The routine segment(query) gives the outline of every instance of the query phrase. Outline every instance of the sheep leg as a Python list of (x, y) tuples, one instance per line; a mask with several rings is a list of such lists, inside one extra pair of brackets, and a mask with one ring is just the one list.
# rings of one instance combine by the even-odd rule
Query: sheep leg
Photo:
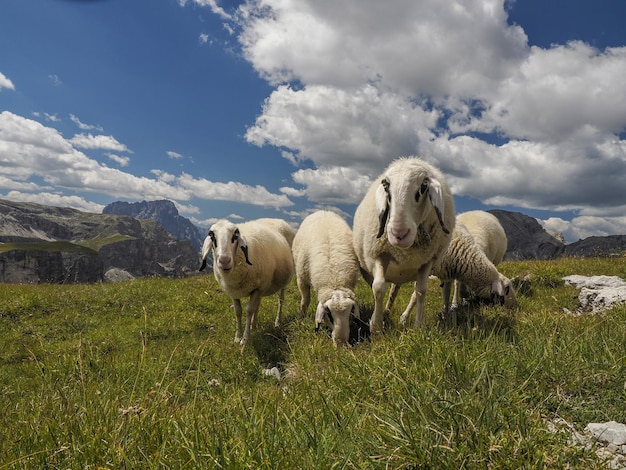
[(310, 285), (299, 278), (297, 278), (297, 284), (301, 295), (300, 310), (299, 314), (301, 318), (304, 318), (307, 310), (310, 303)]
[(241, 342), (242, 334), (242, 310), (241, 303), (240, 299), (233, 299), (233, 303), (235, 312), (236, 320), (236, 332), (234, 342), (239, 343)]
[(249, 339), (253, 319), (255, 318), (259, 308), (261, 299), (261, 296), (258, 289), (251, 294), (246, 310), (246, 322), (243, 334), (240, 343), (242, 346), (246, 344)]
[(278, 308), (274, 326), (278, 329), (281, 325), (282, 321), (281, 322), (282, 316), (282, 309), (283, 307), (286, 288), (282, 288), (279, 292), (278, 296), (279, 300)]
[(428, 284), (428, 277), (431, 271), (432, 266), (432, 262), (428, 262), (419, 269), (417, 279), (415, 283), (415, 287), (414, 294), (416, 297), (417, 311), (414, 325), (416, 328), (421, 326), (424, 322), (425, 301)]
[(451, 306), (454, 307), (454, 306), (458, 306), (460, 302), (459, 303), (461, 292), (461, 284), (458, 280), (454, 280), (454, 288), (453, 293), (452, 302)]
[(413, 310), (417, 302), (417, 295), (415, 291), (415, 289), (411, 296), (410, 300), (404, 312), (401, 314), (400, 319), (400, 324), (404, 326), (406, 325), (412, 310)]
[(374, 311), (370, 320), (370, 332), (373, 334), (381, 333), (383, 328), (383, 320), (384, 316), (383, 307), (383, 303), (386, 289), (385, 273), (390, 260), (388, 260), (377, 258), (374, 266), (372, 288), (375, 302)]
[[(442, 292), (444, 307), (444, 318), (448, 316), (449, 312), (451, 311), (450, 306), (450, 296), (451, 286), (453, 281), (447, 281), (442, 284)], [(456, 309), (453, 309), (453, 325), (457, 326), (456, 325), (457, 321), (457, 314)]]
[(400, 285), (393, 283), (392, 282), (391, 286), (388, 299), (386, 304), (385, 309), (386, 312), (390, 312), (392, 308), (398, 293), (400, 289)]

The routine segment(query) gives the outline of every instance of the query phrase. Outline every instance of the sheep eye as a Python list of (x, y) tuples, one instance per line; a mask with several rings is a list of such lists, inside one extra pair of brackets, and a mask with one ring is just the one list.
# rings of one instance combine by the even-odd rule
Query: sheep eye
[(415, 196), (416, 203), (417, 201), (418, 203), (421, 197), (421, 196), (425, 194), (428, 189), (429, 181), (427, 177), (422, 183), (418, 191)]
[(382, 185), (387, 195), (387, 199), (390, 203), (391, 199), (391, 195), (389, 190), (390, 184), (389, 180), (386, 178), (384, 178), (381, 182)]
[(217, 245), (216, 239), (215, 235), (213, 231), (209, 231), (208, 235), (211, 239), (214, 246), (216, 247)]
[(233, 243), (238, 240), (239, 236), (239, 231), (240, 230), (236, 229), (233, 234), (231, 241), (231, 243)]

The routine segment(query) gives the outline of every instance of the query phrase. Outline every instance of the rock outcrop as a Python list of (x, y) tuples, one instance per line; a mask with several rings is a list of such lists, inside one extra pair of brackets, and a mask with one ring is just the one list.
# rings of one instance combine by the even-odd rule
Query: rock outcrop
[(126, 216), (88, 213), (67, 208), (61, 208), (30, 203), (20, 203), (0, 200), (0, 282), (36, 283), (91, 282), (107, 280), (106, 272), (123, 272), (127, 274), (111, 277), (116, 279), (147, 276), (184, 276), (197, 272), (198, 254), (190, 241), (181, 241), (166, 231), (162, 226), (151, 220), (139, 220)]
[(489, 212), (496, 216), (504, 228), (508, 241), (508, 247), (504, 259), (511, 260), (536, 259), (552, 259), (561, 256), (565, 250), (565, 244), (547, 232), (536, 219), (521, 213), (501, 210), (490, 210)]
[(158, 200), (156, 201), (145, 201), (133, 203), (118, 201), (107, 205), (103, 210), (103, 214), (111, 214), (124, 215), (139, 219), (152, 220), (160, 224), (171, 234), (181, 240), (190, 240), (197, 252), (200, 251), (206, 233), (203, 235), (201, 230), (188, 219), (179, 215), (178, 211), (174, 203), (168, 200)]

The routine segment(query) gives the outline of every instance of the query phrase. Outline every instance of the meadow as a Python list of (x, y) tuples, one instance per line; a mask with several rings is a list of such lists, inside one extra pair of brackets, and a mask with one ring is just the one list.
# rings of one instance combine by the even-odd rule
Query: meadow
[[(595, 315), (570, 315), (576, 310), (578, 290), (563, 283), (562, 276), (605, 274), (626, 278), (626, 257), (618, 258), (504, 262), (499, 266), (506, 276), (531, 275), (531, 290), (518, 293), (519, 308), (510, 312), (501, 307), (461, 307), (456, 327), (440, 318), (441, 296), (437, 280), (430, 279), (425, 326), (417, 330), (392, 325), (385, 334), (345, 349), (334, 348), (328, 334), (314, 332), (313, 312), (306, 318), (298, 318), (299, 297), (294, 280), (289, 288), (285, 306), (286, 322), (279, 330), (273, 326), (276, 297), (263, 299), (256, 329), (245, 349), (233, 344), (235, 321), (230, 299), (221, 292), (211, 274), (182, 279), (141, 279), (115, 284), (65, 285), (0, 285), (0, 469), (81, 469), (246, 468), (263, 469), (502, 468), (599, 469), (607, 466), (592, 450), (571, 444), (568, 433), (550, 432), (548, 423), (560, 418), (579, 431), (590, 421), (626, 421), (626, 305)], [(356, 291), (365, 316), (372, 310), (371, 290), (361, 280)], [(396, 300), (390, 319), (395, 323), (410, 295), (406, 286)], [(274, 365), (283, 373), (280, 380), (263, 372)]]

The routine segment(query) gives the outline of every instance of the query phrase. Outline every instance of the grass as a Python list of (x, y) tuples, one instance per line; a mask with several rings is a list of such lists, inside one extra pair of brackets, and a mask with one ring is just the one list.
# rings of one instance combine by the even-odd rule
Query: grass
[[(228, 297), (220, 291), (211, 275), (182, 279), (141, 279), (119, 284), (65, 285), (2, 285), (0, 291), (0, 469), (171, 468), (482, 468), (605, 468), (592, 450), (572, 446), (566, 434), (547, 432), (547, 419), (563, 418), (580, 431), (589, 421), (625, 421), (626, 305), (596, 316), (571, 316), (562, 310), (577, 308), (577, 291), (560, 280), (567, 274), (626, 276), (626, 258), (606, 259), (506, 262), (500, 266), (505, 275), (531, 274), (532, 292), (519, 296), (520, 308), (512, 313), (500, 308), (463, 309), (454, 328), (438, 319), (442, 299), (435, 279), (429, 285), (426, 326), (420, 330), (391, 328), (386, 334), (349, 349), (334, 349), (329, 336), (314, 333), (313, 313), (306, 319), (297, 318), (299, 297), (294, 281), (287, 292), (285, 326), (273, 328), (275, 298), (263, 299), (258, 326), (245, 350), (234, 344), (234, 316)], [(372, 294), (363, 282), (356, 289), (365, 313), (372, 311)], [(408, 287), (400, 292), (391, 318), (396, 321), (409, 297)], [(286, 378), (280, 381), (263, 373), (264, 368), (278, 366)]]

